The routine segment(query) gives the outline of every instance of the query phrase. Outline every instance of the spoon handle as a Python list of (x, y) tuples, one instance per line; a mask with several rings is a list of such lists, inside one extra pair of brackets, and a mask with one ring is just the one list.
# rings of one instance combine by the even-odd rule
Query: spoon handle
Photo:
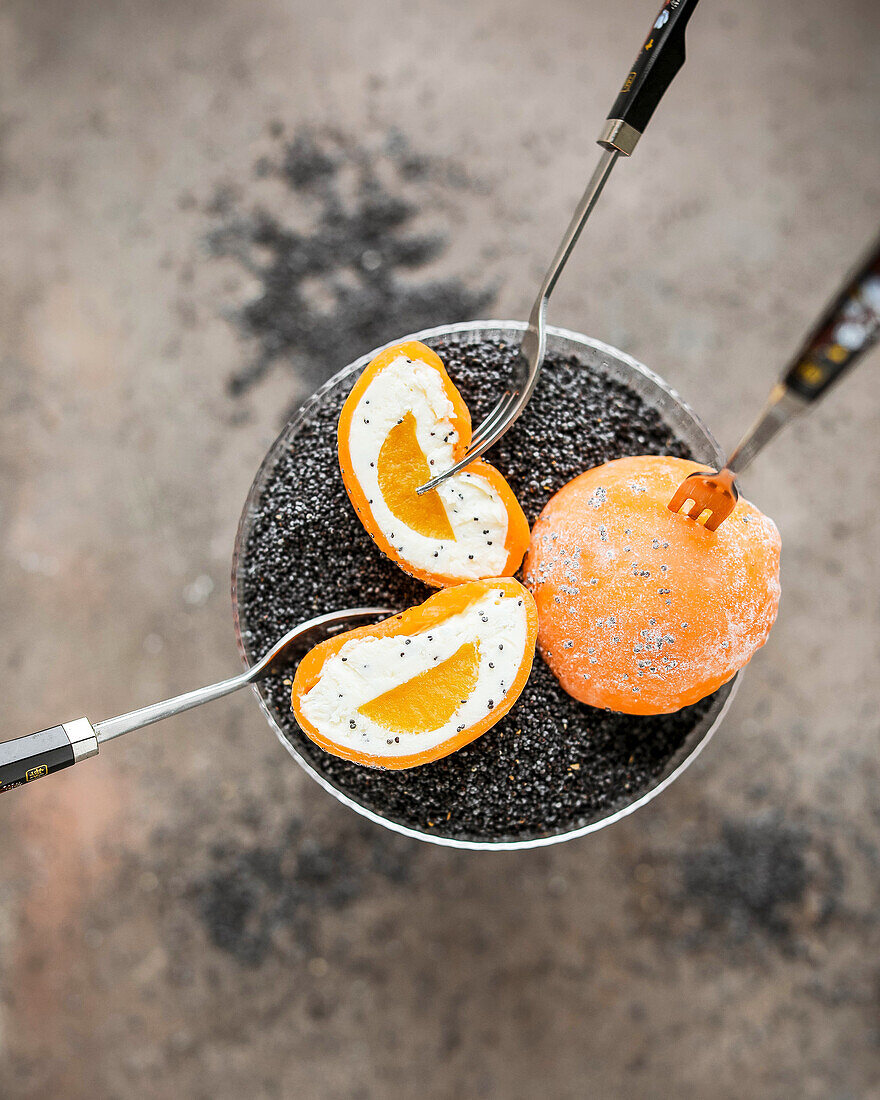
[(99, 744), (232, 693), (255, 680), (254, 669), (249, 669), (234, 677), (94, 724), (83, 718), (8, 741), (0, 743), (0, 793), (68, 767), (98, 753)]
[(386, 618), (395, 614), (392, 609), (371, 607), (347, 609), (319, 615), (295, 627), (280, 639), (259, 662), (233, 677), (94, 724), (82, 718), (0, 744), (0, 793), (67, 767), (98, 752), (101, 743), (228, 695), (284, 667), (297, 646), (304, 645), (317, 633), (325, 635), (336, 628), (365, 619)]
[(14, 788), (70, 766), (98, 752), (98, 743), (95, 731), (88, 719), (82, 718), (5, 742), (0, 745), (0, 793)]
[(97, 723), (95, 727), (97, 739), (100, 744), (132, 731), (176, 715), (232, 693), (254, 681), (254, 669), (248, 669), (237, 676), (200, 688), (182, 694)]

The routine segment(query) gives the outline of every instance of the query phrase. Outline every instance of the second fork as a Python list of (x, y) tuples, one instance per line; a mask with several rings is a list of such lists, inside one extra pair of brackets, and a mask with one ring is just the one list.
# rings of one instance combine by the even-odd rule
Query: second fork
[(661, 98), (685, 61), (685, 27), (699, 0), (666, 0), (635, 60), (613, 105), (598, 140), (603, 152), (543, 281), (532, 309), (518, 359), (519, 378), (505, 392), (474, 433), (466, 453), (453, 465), (417, 489), (420, 495), (432, 490), (483, 454), (501, 437), (527, 406), (538, 380), (546, 349), (546, 316), (547, 302), (619, 156), (630, 156)]

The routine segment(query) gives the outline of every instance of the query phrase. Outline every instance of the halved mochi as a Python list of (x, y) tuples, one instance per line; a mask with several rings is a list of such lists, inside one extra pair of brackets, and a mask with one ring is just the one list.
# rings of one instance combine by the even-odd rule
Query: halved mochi
[(292, 705), (297, 722), (312, 741), (334, 755), (362, 764), (396, 770), (410, 768), (442, 758), (479, 737), (510, 710), (526, 683), (532, 665), (537, 631), (537, 612), (531, 595), (518, 581), (506, 577), (471, 582), (436, 593), (423, 604), (377, 624), (360, 627), (323, 642), (309, 652), (299, 664), (292, 687)]
[(387, 349), (373, 359), (356, 382), (341, 412), (338, 428), (338, 450), (344, 485), (359, 517), (380, 549), (410, 574), (437, 588), (475, 579), (513, 574), (520, 565), (529, 541), (529, 526), (514, 494), (498, 470), (479, 459), (432, 491), (421, 496), (415, 490), (463, 456), (471, 440), (470, 414), (437, 355), (424, 344), (409, 341)]

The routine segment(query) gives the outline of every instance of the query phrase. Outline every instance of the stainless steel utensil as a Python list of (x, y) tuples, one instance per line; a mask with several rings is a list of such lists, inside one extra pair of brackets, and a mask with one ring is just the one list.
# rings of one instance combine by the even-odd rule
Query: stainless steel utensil
[(101, 744), (127, 733), (191, 709), (255, 683), (286, 666), (316, 635), (329, 633), (334, 628), (359, 620), (394, 615), (394, 610), (380, 608), (359, 608), (333, 612), (315, 617), (290, 630), (256, 663), (237, 676), (92, 725), (88, 718), (80, 718), (0, 744), (0, 793), (65, 768), (97, 754)]
[(543, 281), (531, 311), (529, 322), (521, 343), (517, 364), (518, 376), (474, 433), (466, 453), (452, 466), (418, 488), (419, 495), (432, 490), (484, 453), (502, 436), (527, 406), (539, 378), (546, 347), (546, 315), (548, 299), (619, 156), (630, 156), (661, 98), (685, 61), (685, 27), (699, 0), (667, 0), (656, 19), (614, 103), (598, 140), (603, 152)]
[(880, 337), (880, 242), (878, 238), (812, 329), (794, 358), (770, 393), (765, 408), (719, 471), (694, 472), (685, 478), (668, 505), (671, 511), (678, 512), (691, 502), (687, 515), (696, 522), (707, 512), (704, 527), (713, 532), (732, 512), (738, 498), (736, 478), (782, 427), (814, 405), (838, 379), (850, 371)]

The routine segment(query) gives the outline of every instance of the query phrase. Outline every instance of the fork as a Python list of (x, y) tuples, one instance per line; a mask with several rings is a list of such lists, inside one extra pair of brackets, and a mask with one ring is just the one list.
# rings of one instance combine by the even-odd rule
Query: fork
[(619, 156), (630, 156), (660, 100), (685, 60), (685, 27), (699, 0), (667, 0), (660, 11), (615, 100), (598, 140), (603, 152), (541, 285), (519, 351), (516, 378), (474, 433), (466, 453), (453, 465), (418, 488), (419, 495), (434, 489), (492, 447), (521, 414), (531, 398), (539, 377), (546, 350), (546, 313), (548, 300)]
[(738, 498), (736, 478), (780, 429), (822, 397), (833, 384), (852, 368), (880, 337), (880, 241), (880, 237), (849, 276), (836, 297), (831, 301), (770, 394), (763, 412), (743, 438), (720, 471), (696, 472), (685, 478), (668, 505), (670, 511), (679, 512), (691, 501), (688, 517), (696, 522), (707, 512), (704, 527), (713, 532), (730, 515)]
[(0, 743), (0, 793), (4, 792), (65, 768), (97, 754), (102, 743), (227, 695), (289, 666), (314, 638), (326, 635), (339, 627), (362, 620), (386, 617), (395, 613), (386, 608), (357, 608), (332, 612), (312, 618), (289, 631), (256, 663), (235, 677), (93, 724), (86, 718), (75, 719), (41, 731)]

